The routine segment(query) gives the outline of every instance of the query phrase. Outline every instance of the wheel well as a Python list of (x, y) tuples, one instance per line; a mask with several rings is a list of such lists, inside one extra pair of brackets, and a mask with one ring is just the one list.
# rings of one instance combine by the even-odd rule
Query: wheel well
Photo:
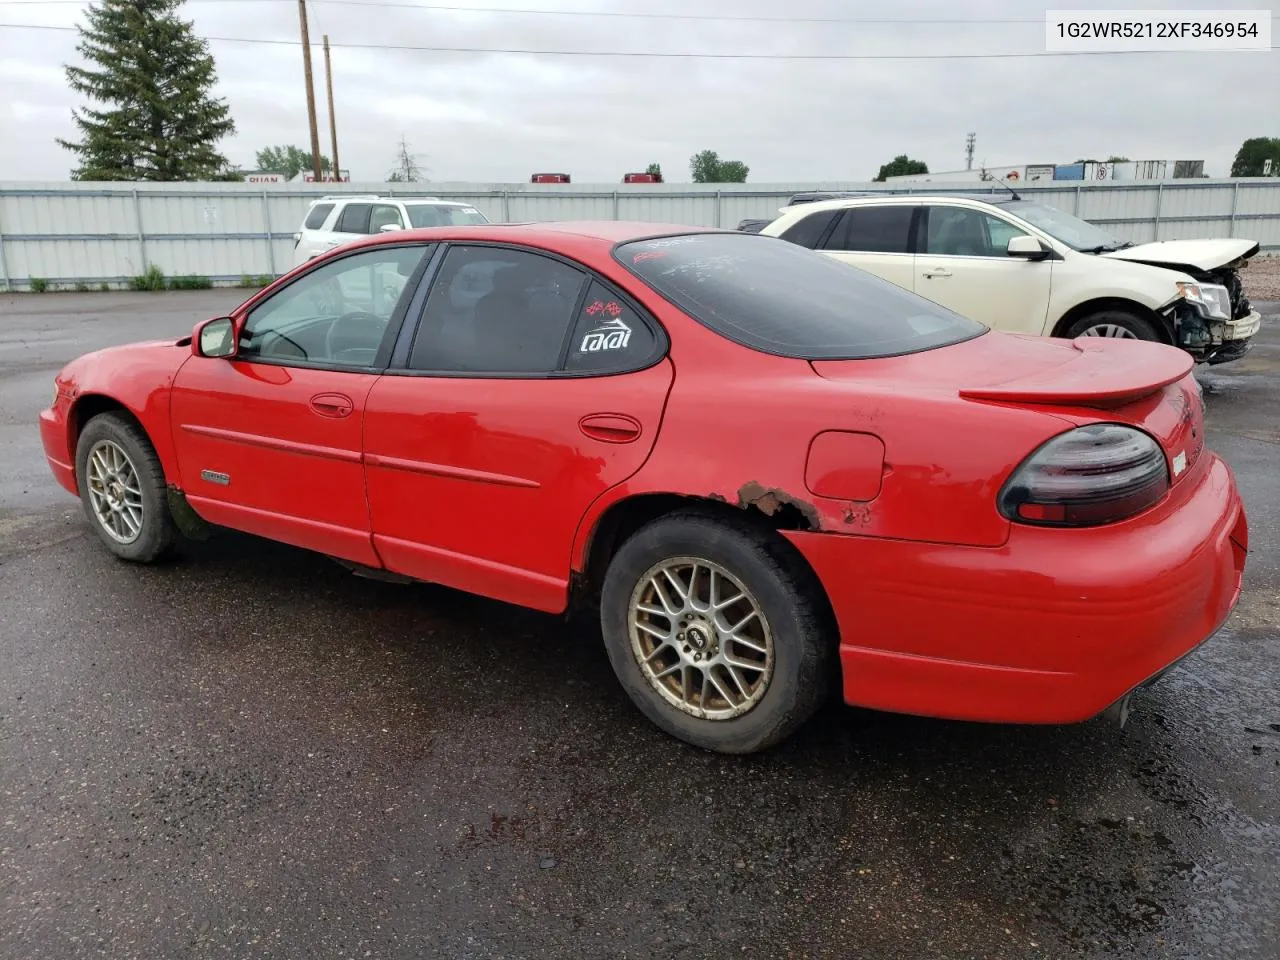
[(1173, 344), (1173, 336), (1168, 321), (1154, 310), (1134, 301), (1118, 297), (1093, 299), (1074, 306), (1058, 321), (1051, 333), (1053, 337), (1063, 337), (1070, 326), (1082, 317), (1104, 310), (1117, 310), (1133, 314), (1153, 324), (1165, 343)]
[[(626, 540), (644, 526), (668, 514), (683, 510), (697, 509), (702, 514), (721, 517), (728, 521), (741, 523), (745, 520), (762, 529), (777, 530), (810, 530), (814, 526), (795, 504), (784, 504), (768, 512), (753, 502), (740, 507), (721, 499), (671, 494), (643, 494), (624, 499), (610, 506), (596, 523), (588, 541), (581, 570), (574, 571), (574, 604), (596, 601), (612, 557)], [(794, 549), (783, 537), (777, 537), (787, 548)], [(808, 566), (799, 552), (794, 552), (801, 562)], [(766, 501), (766, 508), (775, 506)]]
[(108, 396), (97, 394), (87, 394), (76, 398), (70, 412), (70, 422), (69, 451), (73, 464), (79, 438), (85, 426), (93, 417), (109, 412), (121, 414), (131, 421), (146, 435), (147, 432), (135, 415), (120, 402)]

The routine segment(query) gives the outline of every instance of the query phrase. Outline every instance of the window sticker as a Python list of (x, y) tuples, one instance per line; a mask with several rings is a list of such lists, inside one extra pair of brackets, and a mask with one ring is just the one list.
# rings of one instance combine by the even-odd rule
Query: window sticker
[(617, 302), (596, 300), (584, 309), (586, 314), (599, 318), (595, 327), (585, 334), (579, 347), (580, 353), (594, 353), (627, 349), (632, 329), (620, 318), (622, 308)]

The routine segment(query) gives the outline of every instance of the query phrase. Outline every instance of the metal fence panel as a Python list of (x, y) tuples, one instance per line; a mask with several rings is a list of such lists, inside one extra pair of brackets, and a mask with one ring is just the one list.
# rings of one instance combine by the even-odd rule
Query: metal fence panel
[[(467, 202), (495, 221), (545, 221), (591, 219), (620, 219), (734, 228), (743, 219), (771, 219), (796, 192), (816, 190), (857, 190), (905, 193), (1004, 192), (999, 184), (873, 184), (852, 182), (752, 184), (553, 185), (454, 183), (409, 185), (383, 184), (77, 183), (0, 183), (0, 289), (29, 289), (31, 278), (43, 278), (54, 286), (124, 282), (154, 265), (168, 275), (197, 275), (228, 283), (244, 276), (278, 275), (293, 266), (293, 239), (312, 201), (327, 195), (373, 194), (439, 197)], [(1266, 250), (1280, 251), (1280, 178), (1258, 179), (1039, 183), (1019, 188), (1020, 193), (1098, 223), (1122, 238), (1140, 242), (1162, 239), (1235, 236), (1257, 240)]]

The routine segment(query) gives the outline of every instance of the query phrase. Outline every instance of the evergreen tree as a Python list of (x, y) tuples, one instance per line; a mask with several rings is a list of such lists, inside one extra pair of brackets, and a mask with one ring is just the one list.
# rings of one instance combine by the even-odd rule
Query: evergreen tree
[(217, 179), (226, 175), (228, 162), (216, 149), (217, 142), (236, 129), (226, 102), (210, 96), (216, 80), (215, 65), (205, 42), (192, 33), (192, 24), (175, 15), (182, 0), (100, 0), (86, 10), (88, 24), (80, 26), (79, 52), (89, 64), (65, 67), (70, 88), (103, 106), (73, 111), (73, 119), (82, 136), (78, 143), (58, 139), (60, 145), (76, 154), (80, 164), (71, 174), (75, 180), (132, 180), (173, 181)]

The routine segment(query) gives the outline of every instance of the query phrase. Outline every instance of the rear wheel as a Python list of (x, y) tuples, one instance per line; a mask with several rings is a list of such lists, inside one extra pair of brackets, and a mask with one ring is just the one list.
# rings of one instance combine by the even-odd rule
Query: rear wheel
[(655, 521), (627, 540), (610, 563), (602, 592), (601, 623), (607, 652), (619, 681), (637, 706), (661, 729), (695, 746), (726, 753), (749, 753), (781, 741), (808, 719), (824, 700), (835, 637), (817, 579), (773, 532), (696, 513), (681, 513)]
[(77, 444), (76, 471), (84, 513), (100, 539), (117, 557), (136, 562), (151, 562), (165, 552), (175, 540), (175, 528), (168, 508), (163, 470), (154, 449), (143, 431), (130, 419), (118, 413), (105, 413), (92, 418), (82, 431)]
[(1082, 336), (1133, 339), (1160, 342), (1161, 338), (1156, 328), (1149, 320), (1127, 311), (1116, 309), (1106, 309), (1087, 315), (1074, 322), (1066, 331), (1066, 337), (1071, 338)]

